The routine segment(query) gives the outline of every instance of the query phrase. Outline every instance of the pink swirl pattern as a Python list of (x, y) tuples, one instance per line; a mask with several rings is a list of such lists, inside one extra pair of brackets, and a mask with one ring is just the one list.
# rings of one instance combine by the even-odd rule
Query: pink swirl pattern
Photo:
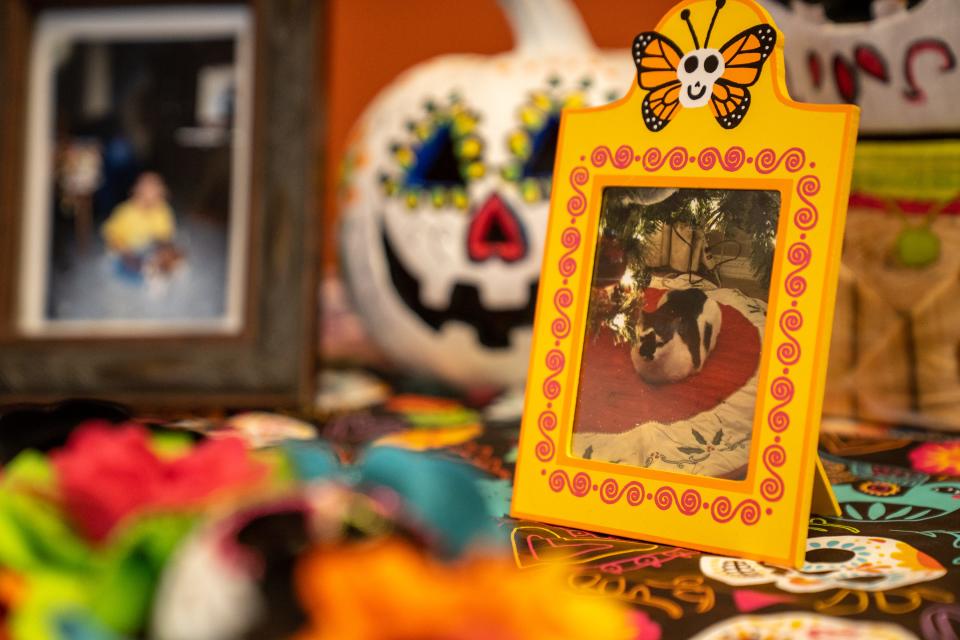
[(790, 421), (789, 415), (783, 409), (791, 402), (794, 395), (794, 386), (791, 380), (786, 377), (781, 376), (774, 379), (770, 387), (771, 394), (778, 404), (772, 408), (768, 415), (768, 424), (774, 433), (781, 433), (789, 427)]
[(746, 159), (746, 152), (742, 147), (738, 146), (731, 147), (721, 156), (719, 149), (715, 147), (708, 147), (702, 150), (696, 159), (699, 167), (704, 170), (711, 170), (718, 162), (723, 169), (729, 172), (737, 171), (743, 166)]
[(807, 231), (812, 229), (817, 225), (819, 216), (816, 206), (812, 203), (810, 199), (819, 193), (821, 186), (820, 180), (814, 175), (805, 175), (797, 182), (797, 193), (799, 198), (806, 206), (799, 208), (794, 215), (794, 222), (797, 227), (802, 230)]
[(552, 321), (551, 326), (551, 330), (556, 339), (561, 339), (566, 338), (570, 331), (571, 325), (569, 317), (564, 310), (570, 306), (573, 302), (573, 295), (571, 290), (567, 288), (559, 288), (554, 296), (554, 305), (559, 316)]
[(784, 491), (784, 484), (782, 479), (774, 469), (783, 466), (786, 460), (786, 453), (784, 448), (778, 444), (772, 444), (765, 449), (763, 453), (763, 463), (770, 476), (763, 479), (760, 485), (760, 490), (761, 494), (767, 501), (772, 502), (778, 501), (783, 497)]
[(555, 451), (555, 446), (550, 433), (556, 428), (557, 422), (556, 414), (550, 410), (545, 410), (540, 415), (538, 419), (538, 427), (540, 432), (544, 439), (537, 442), (535, 450), (537, 457), (543, 462), (547, 462), (553, 458)]
[(553, 372), (545, 378), (543, 385), (543, 391), (545, 396), (549, 399), (555, 399), (559, 394), (561, 390), (561, 384), (555, 379), (563, 371), (565, 364), (565, 357), (562, 351), (558, 349), (552, 349), (547, 355), (545, 359), (545, 363), (548, 369)]
[(585, 212), (587, 204), (587, 200), (583, 192), (580, 188), (589, 181), (589, 172), (587, 168), (582, 166), (576, 166), (571, 172), (569, 180), (575, 194), (568, 199), (567, 206), (567, 210), (572, 216), (577, 217), (581, 215)]
[(621, 145), (617, 150), (615, 154), (611, 152), (610, 148), (604, 145), (600, 145), (591, 152), (591, 163), (596, 167), (601, 167), (611, 160), (614, 167), (621, 169), (627, 168), (633, 163), (635, 156), (632, 147), (628, 145)]
[(792, 365), (798, 363), (800, 356), (800, 345), (792, 333), (798, 330), (802, 327), (803, 321), (802, 314), (798, 311), (794, 309), (788, 309), (780, 316), (779, 325), (787, 341), (779, 345), (776, 352), (778, 360), (785, 365)]
[(734, 507), (730, 499), (725, 496), (719, 496), (712, 501), (711, 508), (711, 515), (716, 522), (723, 523), (728, 522), (739, 514), (741, 520), (744, 524), (749, 526), (757, 523), (760, 518), (760, 508), (758, 503), (752, 499), (745, 499), (740, 502)]
[(575, 227), (569, 227), (563, 231), (561, 238), (561, 243), (567, 250), (561, 257), (558, 264), (560, 273), (565, 277), (570, 277), (576, 272), (577, 266), (577, 260), (571, 256), (577, 251), (580, 244), (581, 238), (580, 232)]
[(702, 503), (702, 499), (699, 492), (693, 489), (686, 489), (678, 500), (676, 492), (672, 486), (667, 485), (658, 489), (654, 496), (654, 502), (659, 509), (666, 510), (670, 508), (675, 504), (680, 512), (686, 515), (692, 515), (698, 512)]
[(642, 162), (644, 169), (650, 172), (658, 171), (668, 160), (671, 169), (675, 170), (679, 170), (686, 166), (688, 162), (689, 154), (685, 147), (680, 146), (676, 146), (664, 154), (656, 147), (649, 148), (643, 155)]
[(640, 504), (644, 501), (645, 493), (644, 487), (642, 483), (635, 481), (631, 481), (627, 483), (621, 488), (616, 480), (612, 478), (608, 478), (601, 483), (599, 492), (602, 501), (608, 504), (613, 504), (626, 497), (627, 503), (632, 506), (636, 506)]
[(785, 169), (792, 173), (800, 170), (803, 166), (806, 159), (805, 152), (801, 149), (797, 147), (791, 147), (785, 151), (778, 157), (775, 151), (769, 148), (762, 149), (755, 157), (755, 166), (758, 172), (762, 174), (767, 174), (771, 173), (775, 170), (783, 163)]
[[(769, 174), (781, 167), (791, 173), (799, 172), (806, 162), (806, 153), (795, 146), (779, 154), (772, 149), (761, 149), (752, 160), (741, 146), (732, 146), (722, 153), (717, 147), (706, 147), (696, 157), (680, 145), (663, 152), (652, 146), (639, 158), (630, 145), (620, 145), (615, 152), (601, 144), (590, 153), (590, 162), (596, 169), (610, 164), (619, 169), (630, 167), (638, 158), (646, 171), (656, 172), (666, 165), (676, 171), (695, 161), (701, 170), (708, 171), (719, 165), (725, 171), (734, 172), (743, 168), (751, 159), (758, 174)], [(738, 518), (747, 526), (757, 523), (762, 515), (757, 500), (746, 498), (735, 504), (728, 496), (717, 496), (708, 505), (697, 490), (687, 489), (678, 497), (676, 489), (668, 484), (657, 489), (652, 498), (658, 509), (667, 510), (676, 507), (680, 513), (690, 516), (706, 509), (717, 523), (724, 523)], [(615, 478), (607, 478), (597, 487), (587, 472), (578, 472), (572, 478), (564, 469), (557, 469), (550, 473), (548, 481), (552, 490), (558, 492), (568, 489), (574, 497), (585, 497), (594, 489), (605, 504), (614, 504), (624, 500), (631, 506), (641, 505), (648, 496), (642, 483), (632, 480), (621, 487)], [(781, 500), (785, 490), (783, 479), (777, 471), (786, 461), (786, 451), (780, 444), (771, 444), (763, 450), (762, 461), (768, 475), (760, 482), (760, 493), (765, 500), (775, 502)], [(794, 397), (794, 385), (785, 373), (771, 382), (770, 392), (777, 403), (769, 412), (767, 422), (772, 432), (781, 433), (790, 426), (790, 417), (785, 409)], [(803, 204), (794, 214), (794, 226), (805, 231), (814, 228), (818, 222), (818, 212), (811, 200), (820, 190), (820, 180), (813, 174), (804, 176), (797, 182), (797, 193)], [(803, 316), (797, 309), (788, 309), (780, 317), (779, 325), (786, 339), (776, 350), (779, 363), (788, 366), (800, 361), (800, 345), (793, 334), (803, 326)], [(806, 243), (796, 242), (787, 250), (787, 259), (795, 268), (785, 279), (787, 294), (798, 299), (807, 291), (807, 280), (800, 274), (812, 261), (812, 250)], [(564, 286), (554, 291), (554, 307), (558, 314), (551, 324), (552, 333), (558, 339), (567, 338), (572, 328), (567, 310), (574, 302), (574, 291)], [(569, 180), (574, 192), (567, 202), (567, 211), (576, 218), (587, 211), (587, 198), (582, 188), (589, 182), (590, 172), (586, 166), (577, 166), (571, 171)], [(582, 241), (580, 232), (572, 225), (561, 233), (561, 244), (566, 250), (557, 264), (560, 275), (568, 278), (577, 272), (578, 264), (574, 256)], [(557, 416), (552, 410), (546, 409), (539, 415), (538, 426), (543, 439), (536, 444), (537, 457), (544, 462), (552, 460), (557, 453), (552, 434), (557, 425)], [(553, 349), (546, 355), (546, 364), (551, 373), (543, 381), (543, 394), (548, 401), (557, 398), (562, 390), (557, 378), (565, 367), (565, 355), (560, 349)]]
[(573, 495), (577, 497), (583, 497), (589, 493), (591, 486), (591, 481), (589, 475), (583, 472), (579, 472), (571, 479), (565, 470), (558, 469), (551, 472), (548, 482), (551, 489), (556, 492), (561, 492), (564, 488), (568, 488)]
[(788, 295), (795, 297), (799, 297), (806, 291), (807, 283), (806, 279), (800, 274), (809, 265), (812, 255), (812, 251), (809, 245), (802, 242), (798, 242), (791, 245), (787, 252), (787, 257), (789, 262), (798, 267), (787, 276), (785, 283), (785, 288)]

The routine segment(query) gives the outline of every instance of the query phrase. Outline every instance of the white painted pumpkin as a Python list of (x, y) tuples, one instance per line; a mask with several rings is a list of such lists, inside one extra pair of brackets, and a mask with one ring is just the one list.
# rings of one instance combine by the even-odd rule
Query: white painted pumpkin
[(517, 48), (497, 56), (447, 55), (419, 65), (402, 74), (373, 101), (353, 132), (346, 160), (342, 202), (341, 257), (347, 285), (372, 337), (396, 363), (462, 387), (507, 387), (521, 385), (526, 373), (537, 284), (548, 213), (549, 191), (560, 106), (602, 104), (620, 97), (630, 84), (634, 69), (627, 51), (605, 52), (596, 51), (575, 10), (567, 0), (503, 0), (502, 4), (516, 36)]

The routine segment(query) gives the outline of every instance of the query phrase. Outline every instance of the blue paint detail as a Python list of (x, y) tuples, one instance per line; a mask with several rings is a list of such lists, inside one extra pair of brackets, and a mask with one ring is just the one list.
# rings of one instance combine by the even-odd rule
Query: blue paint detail
[[(437, 186), (452, 186), (463, 185), (465, 181), (459, 171), (459, 162), (456, 157), (453, 147), (454, 143), (452, 135), (451, 125), (447, 124), (440, 127), (421, 145), (414, 150), (417, 159), (405, 177), (405, 185), (412, 187), (430, 188)], [(451, 163), (457, 168), (443, 179), (437, 177), (436, 165), (440, 162)]]
[(536, 178), (551, 179), (558, 141), (560, 118), (559, 113), (553, 113), (547, 119), (539, 130), (532, 135), (530, 157), (525, 161), (521, 169), (521, 177), (526, 178), (531, 177)]

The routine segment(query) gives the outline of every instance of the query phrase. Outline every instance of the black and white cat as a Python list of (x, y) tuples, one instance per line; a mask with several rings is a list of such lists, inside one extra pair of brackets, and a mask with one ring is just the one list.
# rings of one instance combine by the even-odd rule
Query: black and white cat
[(642, 312), (636, 331), (637, 340), (631, 351), (631, 360), (636, 371), (646, 382), (656, 384), (676, 382), (701, 370), (708, 356), (714, 349), (721, 326), (721, 311), (717, 302), (711, 299), (700, 289), (670, 290), (662, 295), (655, 310), (651, 312)]

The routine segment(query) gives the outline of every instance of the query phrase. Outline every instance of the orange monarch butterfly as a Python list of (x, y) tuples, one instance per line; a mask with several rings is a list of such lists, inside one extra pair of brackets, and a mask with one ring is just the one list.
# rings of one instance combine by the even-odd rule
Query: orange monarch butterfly
[(661, 131), (682, 108), (695, 108), (705, 106), (709, 101), (712, 114), (723, 128), (732, 129), (739, 125), (750, 106), (751, 96), (748, 88), (758, 80), (764, 63), (773, 50), (776, 40), (776, 31), (771, 25), (762, 23), (743, 31), (732, 38), (718, 50), (708, 46), (711, 33), (720, 10), (725, 4), (725, 0), (718, 0), (702, 48), (690, 19), (690, 9), (683, 9), (680, 17), (686, 22), (694, 43), (694, 50), (686, 54), (670, 39), (656, 32), (644, 32), (635, 37), (633, 48), (633, 54), (638, 73), (638, 85), (649, 91), (642, 104), (643, 121), (650, 131)]

